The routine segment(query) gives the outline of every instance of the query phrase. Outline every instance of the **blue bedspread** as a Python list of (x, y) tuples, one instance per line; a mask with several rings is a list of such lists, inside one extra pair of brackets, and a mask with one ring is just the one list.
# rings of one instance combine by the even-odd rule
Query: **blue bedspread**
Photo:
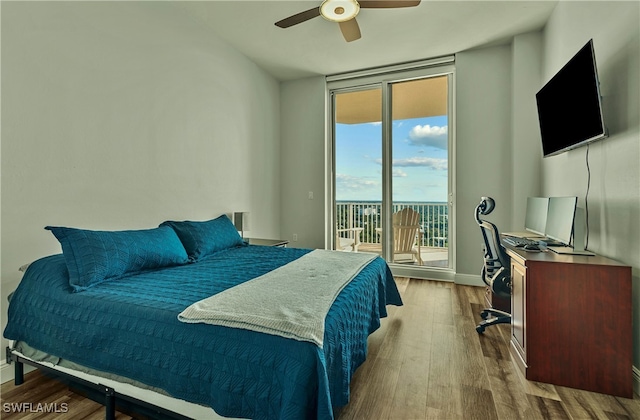
[(73, 293), (68, 283), (68, 273), (62, 255), (49, 256), (32, 263), (12, 298), (4, 336), (9, 339), (24, 341), (32, 347), (91, 368), (128, 377), (149, 385), (162, 388), (172, 396), (212, 407), (218, 414), (234, 417), (282, 419), (333, 418), (332, 408), (346, 405), (349, 400), (349, 385), (353, 372), (366, 359), (368, 335), (380, 326), (380, 318), (386, 316), (386, 304), (403, 305), (390, 271), (383, 259), (377, 257), (340, 293), (327, 315), (323, 348), (314, 344), (251, 331), (203, 324), (187, 324), (179, 322), (176, 315), (191, 304), (240, 283), (261, 275), (302, 256), (310, 250), (290, 248), (247, 246), (221, 251), (197, 263), (147, 272), (103, 283), (80, 293)]

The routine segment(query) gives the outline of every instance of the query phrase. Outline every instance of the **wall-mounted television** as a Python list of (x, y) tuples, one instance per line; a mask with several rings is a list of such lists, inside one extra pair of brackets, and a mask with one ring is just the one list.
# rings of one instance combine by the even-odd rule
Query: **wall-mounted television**
[(607, 132), (602, 111), (602, 103), (593, 44), (593, 40), (589, 40), (539, 91), (536, 95), (539, 123), (544, 157), (552, 156), (560, 153), (607, 137)]

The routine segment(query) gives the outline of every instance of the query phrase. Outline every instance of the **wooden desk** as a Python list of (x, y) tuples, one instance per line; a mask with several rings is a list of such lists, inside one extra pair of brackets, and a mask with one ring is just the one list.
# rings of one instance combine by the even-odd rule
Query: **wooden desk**
[(530, 252), (507, 246), (507, 252), (511, 259), (512, 287), (512, 325), (511, 352), (527, 379), (629, 398), (633, 398), (632, 369), (632, 291), (631, 268), (612, 260), (598, 256), (589, 257), (585, 256), (559, 255), (552, 252)]

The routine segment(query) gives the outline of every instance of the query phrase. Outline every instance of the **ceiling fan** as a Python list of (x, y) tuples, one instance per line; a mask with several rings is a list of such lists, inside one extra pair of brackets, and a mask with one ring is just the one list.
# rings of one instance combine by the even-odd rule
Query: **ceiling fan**
[(355, 18), (358, 14), (361, 8), (400, 8), (417, 6), (422, 1), (418, 0), (411, 1), (399, 0), (381, 0), (363, 1), (349, 0), (324, 0), (319, 7), (315, 7), (288, 17), (275, 23), (275, 25), (281, 28), (287, 28), (298, 24), (319, 16), (333, 22), (337, 22), (346, 41), (350, 42), (361, 38), (361, 34), (359, 26)]

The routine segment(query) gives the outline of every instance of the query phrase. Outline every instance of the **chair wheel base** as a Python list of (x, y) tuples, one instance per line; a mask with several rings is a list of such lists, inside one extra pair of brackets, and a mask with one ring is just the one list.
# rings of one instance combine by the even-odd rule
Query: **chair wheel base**
[[(493, 325), (507, 323), (511, 323), (511, 316), (509, 313), (489, 308), (482, 311), (480, 315), (483, 321), (479, 323), (476, 327), (476, 331), (480, 334), (484, 333), (486, 328)], [(488, 316), (492, 315), (492, 317)]]

